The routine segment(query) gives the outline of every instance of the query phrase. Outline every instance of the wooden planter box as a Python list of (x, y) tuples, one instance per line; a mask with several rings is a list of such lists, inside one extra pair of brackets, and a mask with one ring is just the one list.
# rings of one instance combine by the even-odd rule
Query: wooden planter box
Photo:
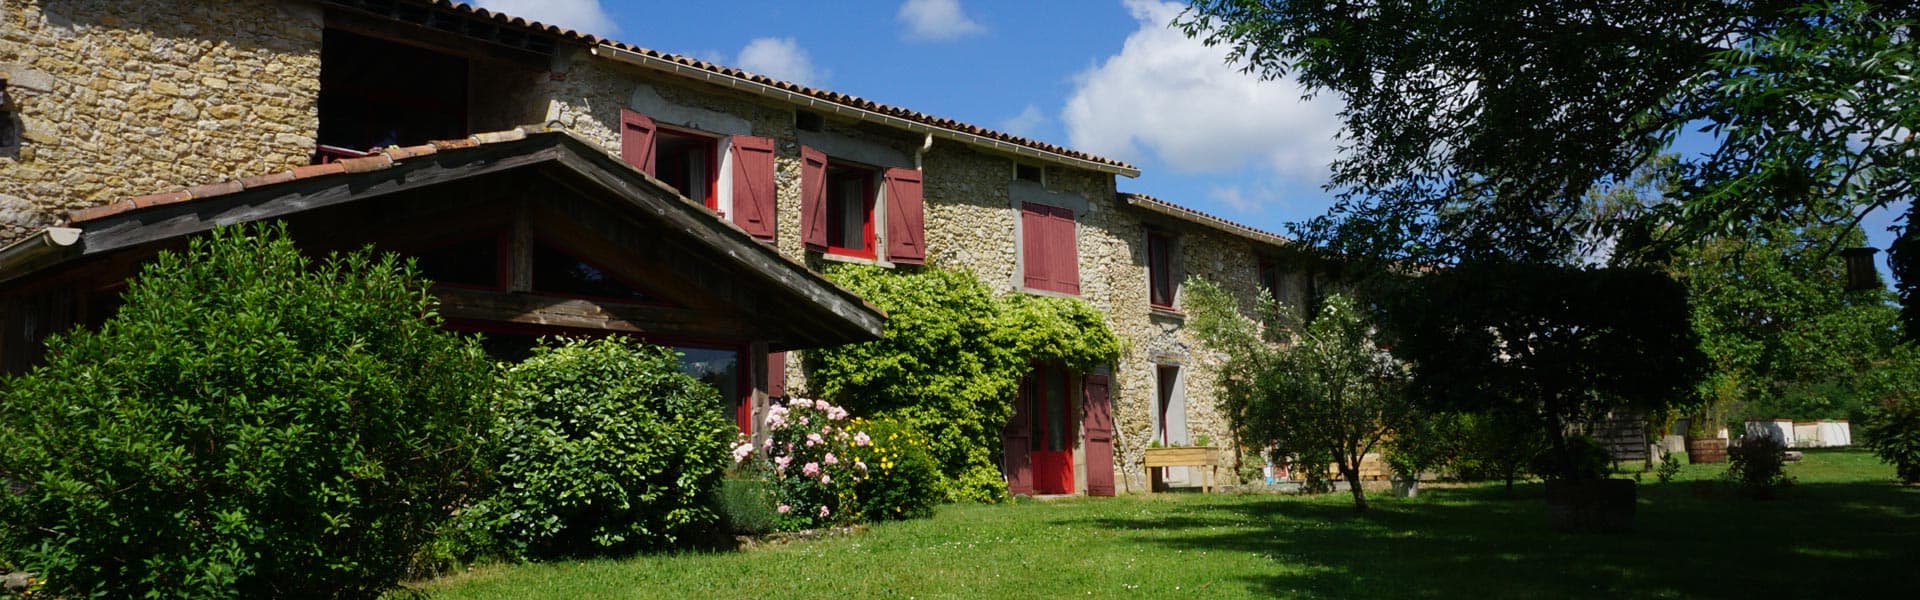
[(1168, 447), (1164, 448), (1147, 448), (1143, 465), (1147, 470), (1147, 493), (1152, 493), (1152, 468), (1185, 466), (1190, 467), (1208, 467), (1204, 472), (1203, 491), (1211, 493), (1214, 486), (1220, 459), (1220, 452), (1218, 448), (1210, 447)]

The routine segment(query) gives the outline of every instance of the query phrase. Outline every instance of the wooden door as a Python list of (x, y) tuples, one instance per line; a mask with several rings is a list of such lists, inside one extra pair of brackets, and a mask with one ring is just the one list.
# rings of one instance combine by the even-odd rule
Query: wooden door
[(1067, 372), (1059, 367), (1040, 367), (1035, 370), (1023, 387), (1031, 410), (1029, 421), (1031, 435), (1029, 449), (1035, 494), (1070, 494), (1074, 492), (1073, 449), (1077, 424), (1072, 418), (1072, 406), (1068, 392)]
[(1083, 382), (1084, 429), (1086, 438), (1084, 447), (1088, 496), (1112, 496), (1116, 495), (1113, 449), (1113, 428), (1108, 375), (1095, 373), (1086, 375)]
[(1028, 405), (1027, 385), (1023, 382), (1020, 393), (1014, 405), (1014, 412), (1003, 431), (1003, 471), (1007, 480), (1009, 493), (1016, 495), (1032, 495), (1034, 491), (1030, 453), (1031, 441), (1031, 409)]

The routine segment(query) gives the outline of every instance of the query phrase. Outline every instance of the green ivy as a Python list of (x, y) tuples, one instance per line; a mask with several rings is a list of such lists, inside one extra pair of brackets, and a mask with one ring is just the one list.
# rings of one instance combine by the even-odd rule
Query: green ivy
[(849, 408), (858, 415), (901, 419), (928, 436), (933, 456), (940, 462), (947, 498), (957, 501), (995, 501), (1005, 496), (1005, 482), (999, 470), (1002, 429), (1011, 416), (1020, 379), (1037, 363), (1057, 363), (1084, 370), (1115, 361), (1123, 348), (1099, 312), (1079, 299), (1012, 294), (997, 298), (971, 272), (931, 268), (901, 273), (866, 266), (842, 265), (829, 269), (826, 276), (882, 309), (888, 317), (883, 340), (804, 352), (808, 384), (813, 394)]
[(54, 597), (374, 597), (403, 578), (411, 557), (465, 499), (480, 478), (476, 460), (488, 434), (494, 368), (474, 339), (441, 330), (434, 300), (410, 268), (390, 256), (360, 252), (316, 262), (304, 257), (280, 226), (220, 229), (191, 241), (185, 253), (162, 252), (128, 286), (120, 312), (96, 332), (78, 331), (50, 339), (47, 365), (7, 382), (0, 404), (0, 485), (15, 485), (17, 493), (0, 492), (0, 561), (41, 574)]

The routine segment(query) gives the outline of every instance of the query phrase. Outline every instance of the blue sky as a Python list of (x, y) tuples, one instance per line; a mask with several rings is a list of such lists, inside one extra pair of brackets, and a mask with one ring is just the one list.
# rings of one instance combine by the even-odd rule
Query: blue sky
[[(899, 0), (668, 2), (629, 0), (477, 0), (482, 7), (967, 122), (1127, 161), (1142, 169), (1140, 178), (1119, 180), (1120, 191), (1143, 193), (1282, 234), (1287, 223), (1323, 214), (1331, 197), (1320, 189), (1336, 147), (1338, 100), (1325, 96), (1306, 102), (1291, 81), (1263, 82), (1224, 63), (1224, 50), (1206, 47), (1165, 26), (1182, 6), (1155, 0)], [(1891, 215), (1884, 212), (1864, 222), (1872, 246), (1886, 248)]]

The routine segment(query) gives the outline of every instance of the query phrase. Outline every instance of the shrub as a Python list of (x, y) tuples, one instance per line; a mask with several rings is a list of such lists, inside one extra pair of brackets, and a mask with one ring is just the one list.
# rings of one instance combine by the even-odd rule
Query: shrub
[(1541, 452), (1535, 455), (1530, 470), (1549, 479), (1560, 478), (1578, 480), (1601, 479), (1611, 472), (1612, 456), (1607, 446), (1587, 435), (1568, 435), (1565, 441), (1565, 449), (1561, 452)]
[[(869, 467), (854, 456), (854, 448), (867, 444), (865, 436), (856, 436), (846, 428), (847, 411), (822, 400), (792, 399), (787, 404), (770, 407), (765, 421), (769, 438), (763, 443), (764, 459), (772, 465), (779, 530), (796, 530), (852, 523), (859, 517), (855, 488), (867, 474)], [(733, 450), (737, 461), (750, 461), (755, 454), (751, 442), (743, 442)]]
[(857, 419), (850, 425), (858, 434), (867, 436), (872, 443), (852, 449), (855, 457), (868, 466), (870, 473), (855, 487), (864, 516), (870, 521), (896, 520), (930, 517), (943, 496), (938, 484), (938, 464), (928, 451), (929, 444), (923, 435), (909, 424), (896, 419), (881, 418), (873, 420)]
[(727, 474), (720, 485), (715, 503), (729, 531), (736, 534), (753, 535), (763, 534), (775, 530), (778, 524), (779, 515), (776, 511), (776, 491), (769, 472), (760, 461), (749, 461), (734, 472)]
[(488, 431), (493, 367), (475, 341), (440, 330), (433, 299), (408, 265), (364, 251), (317, 261), (305, 259), (278, 225), (220, 229), (190, 242), (185, 253), (162, 252), (128, 285), (119, 313), (96, 332), (77, 331), (50, 339), (47, 364), (8, 383), (0, 399), (0, 467), (19, 493), (0, 493), (0, 547), (15, 566), (42, 574), (52, 596), (169, 597), (375, 596), (403, 577), (413, 555), (477, 483), (476, 457)]
[(1897, 475), (1902, 482), (1910, 484), (1920, 483), (1920, 397), (1907, 396), (1887, 400), (1882, 406), (1870, 413), (1864, 428), (1867, 443), (1882, 460), (1895, 466)]
[(1676, 452), (1663, 452), (1660, 466), (1657, 468), (1656, 475), (1659, 482), (1663, 483), (1667, 483), (1671, 482), (1681, 469), (1681, 462)]
[(509, 389), (501, 406), (499, 490), (473, 509), (514, 555), (533, 557), (608, 554), (670, 547), (719, 523), (719, 515), (709, 502), (728, 465), (728, 448), (738, 431), (724, 415), (715, 389), (679, 372), (678, 356), (669, 349), (610, 338), (537, 347), (531, 357), (506, 372)]
[(1777, 488), (1791, 483), (1791, 479), (1784, 475), (1785, 448), (1780, 441), (1771, 437), (1750, 437), (1742, 440), (1740, 444), (1728, 450), (1728, 469), (1725, 477), (1741, 486), (1743, 491), (1752, 497), (1762, 499), (1773, 497)]

